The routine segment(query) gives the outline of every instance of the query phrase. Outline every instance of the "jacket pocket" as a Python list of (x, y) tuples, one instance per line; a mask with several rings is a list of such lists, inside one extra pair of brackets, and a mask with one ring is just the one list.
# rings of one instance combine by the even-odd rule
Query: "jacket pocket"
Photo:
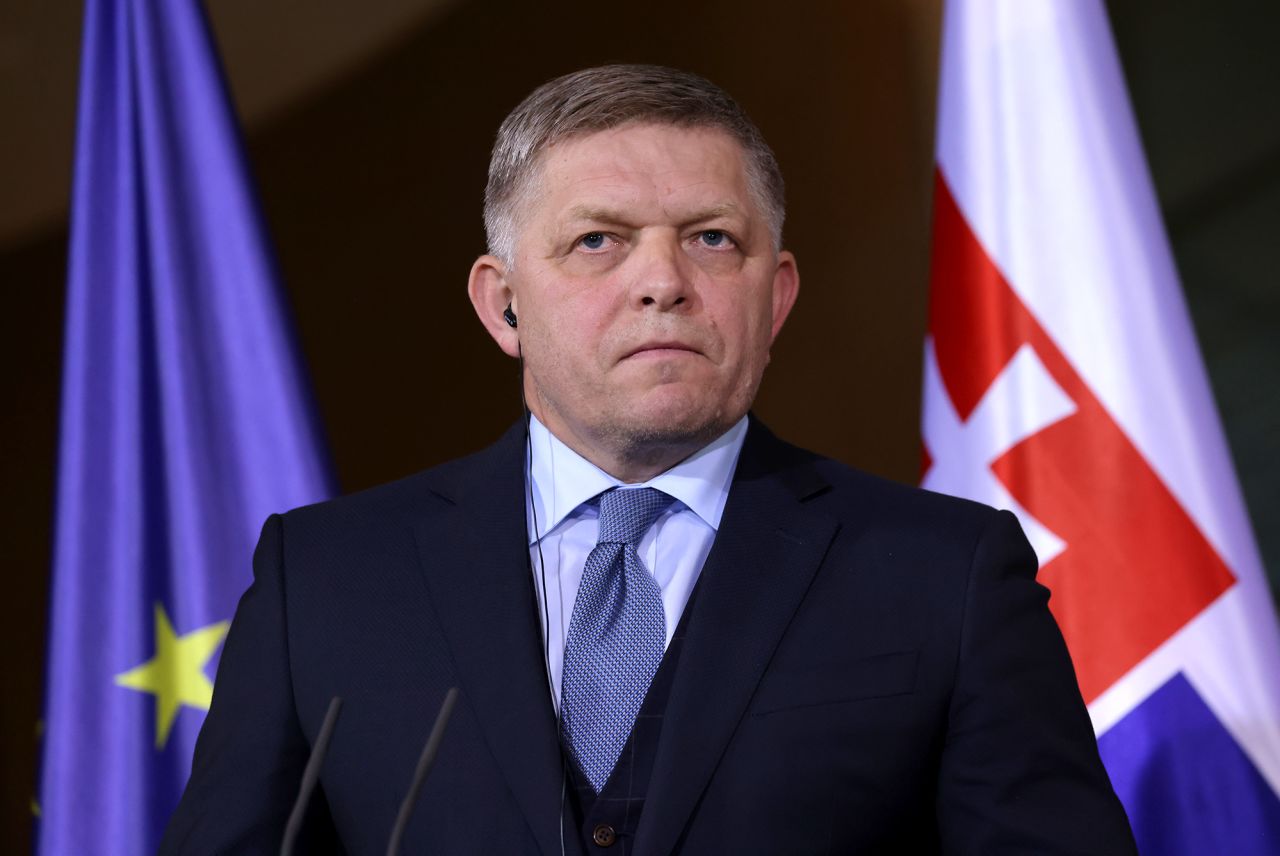
[(770, 668), (763, 677), (751, 706), (751, 715), (761, 716), (799, 708), (846, 703), (861, 700), (911, 694), (915, 689), (920, 652), (913, 650), (876, 655), (838, 664), (823, 664), (798, 668), (789, 665)]

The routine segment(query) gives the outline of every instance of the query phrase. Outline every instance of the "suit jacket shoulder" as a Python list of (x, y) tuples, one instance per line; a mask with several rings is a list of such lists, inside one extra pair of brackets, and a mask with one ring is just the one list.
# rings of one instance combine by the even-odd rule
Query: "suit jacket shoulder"
[[(676, 732), (664, 735), (654, 777), (666, 783), (683, 776), (674, 794), (646, 807), (636, 851), (664, 853), (678, 840), (686, 852), (1009, 853), (1133, 853), (1132, 836), (1101, 764), (1064, 644), (1047, 607), (1048, 592), (1035, 581), (1036, 559), (1011, 513), (885, 480), (782, 442), (753, 422), (713, 552), (707, 563), (667, 714)], [(690, 821), (670, 807), (697, 803)], [(687, 821), (682, 839), (669, 835)]]
[(337, 538), (368, 536), (375, 537), (413, 525), (421, 516), (475, 494), (490, 492), (498, 485), (506, 485), (508, 494), (521, 485), (523, 443), (523, 426), (518, 423), (509, 428), (493, 445), (479, 451), (377, 486), (329, 500), (289, 510), (282, 515), (286, 526), (306, 533), (308, 537)]

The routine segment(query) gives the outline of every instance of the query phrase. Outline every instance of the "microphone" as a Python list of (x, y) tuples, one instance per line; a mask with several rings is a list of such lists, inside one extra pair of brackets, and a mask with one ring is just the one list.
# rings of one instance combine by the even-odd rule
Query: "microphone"
[(406, 828), (419, 793), (437, 754), (459, 693), (458, 687), (451, 687), (447, 692), (438, 713), (431, 731), (418, 762), (410, 787), (401, 805), (392, 831), (387, 850), (387, 856), (397, 856)]
[(334, 696), (330, 703), (307, 764), (304, 770), (298, 794), (288, 819), (280, 850), (280, 856), (292, 856), (295, 843), (300, 831), (311, 794), (315, 787), (342, 705), (342, 697)]

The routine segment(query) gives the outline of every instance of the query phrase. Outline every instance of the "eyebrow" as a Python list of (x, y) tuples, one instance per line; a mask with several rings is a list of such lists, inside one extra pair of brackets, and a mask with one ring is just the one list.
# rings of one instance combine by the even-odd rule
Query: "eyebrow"
[[(631, 226), (632, 222), (626, 213), (619, 210), (580, 204), (569, 209), (565, 222), (570, 223), (584, 221), (598, 222), (612, 225)], [(688, 225), (739, 214), (742, 207), (732, 202), (725, 202), (697, 212), (693, 216), (686, 219), (681, 225)]]

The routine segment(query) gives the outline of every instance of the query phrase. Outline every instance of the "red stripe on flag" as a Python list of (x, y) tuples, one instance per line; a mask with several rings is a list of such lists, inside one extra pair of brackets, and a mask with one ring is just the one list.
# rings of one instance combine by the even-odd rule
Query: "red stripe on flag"
[(1002, 276), (970, 228), (939, 171), (936, 176), (929, 326), (943, 383), (962, 420), (967, 418), (1019, 348), (1029, 344), (1053, 379), (1076, 404), (1076, 412), (1014, 446), (993, 463), (992, 470), (1022, 506), (1068, 545), (1040, 573), (1039, 579), (1052, 590), (1050, 606), (1066, 638), (1086, 702), (1090, 702), (1235, 583), (1233, 575), (1197, 527)]

